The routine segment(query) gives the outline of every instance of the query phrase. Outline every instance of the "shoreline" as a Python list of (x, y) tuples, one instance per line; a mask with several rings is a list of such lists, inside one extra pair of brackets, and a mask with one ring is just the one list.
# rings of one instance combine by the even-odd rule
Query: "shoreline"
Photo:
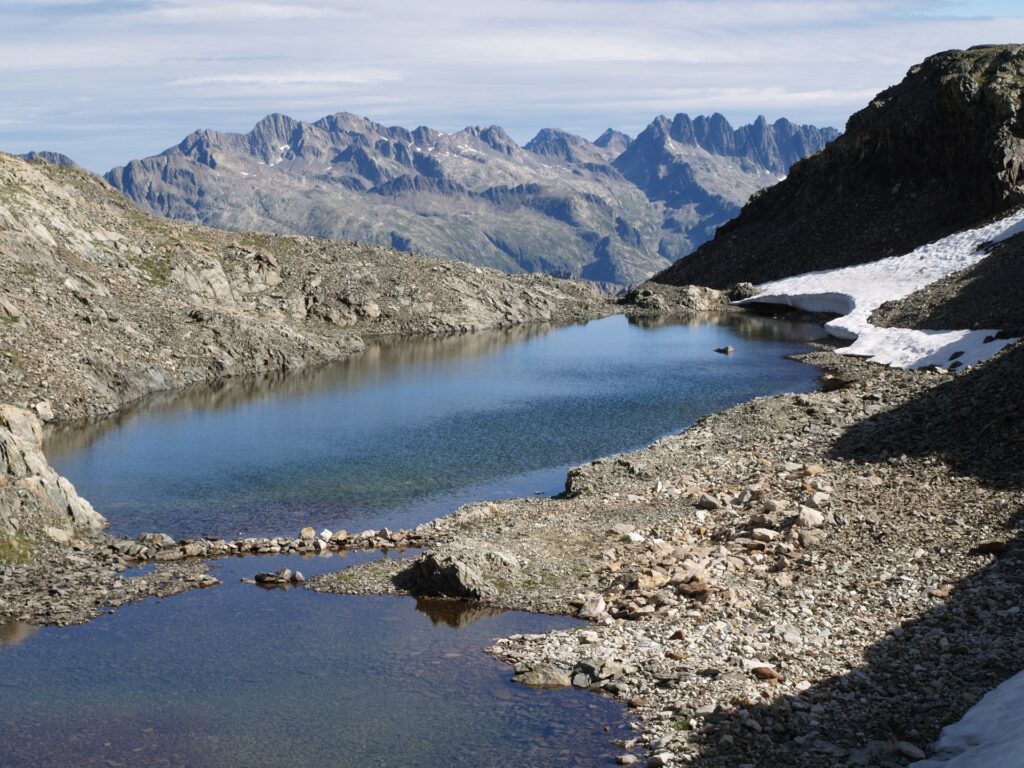
[(411, 563), (372, 562), (312, 581), (311, 588), (334, 593), (448, 595), (491, 607), (580, 616), (594, 623), (578, 630), (499, 640), (489, 652), (512, 665), (518, 681), (543, 687), (573, 685), (616, 696), (630, 707), (639, 727), (636, 742), (656, 764), (729, 765), (902, 765), (924, 757), (943, 725), (955, 721), (988, 690), (1024, 666), (1024, 628), (1014, 621), (1014, 572), (1020, 560), (1012, 528), (1015, 509), (1024, 505), (1022, 493), (959, 465), (969, 454), (947, 459), (930, 451), (899, 453), (876, 444), (900, 446), (923, 401), (955, 402), (963, 387), (998, 376), (1013, 351), (965, 376), (895, 370), (820, 351), (803, 357), (828, 372), (828, 391), (761, 398), (713, 415), (640, 451), (602, 459), (569, 472), (567, 497), (474, 504), (416, 529), (430, 552)]
[[(861, 718), (836, 718), (831, 706), (865, 682), (872, 654), (918, 636), (900, 625), (930, 627), (929, 617), (954, 600), (965, 582), (988, 583), (1004, 561), (977, 549), (980, 534), (948, 520), (926, 549), (901, 540), (882, 548), (854, 534), (921, 530), (919, 515), (902, 512), (890, 522), (878, 510), (911, 483), (914, 502), (936, 520), (940, 503), (972, 499), (993, 534), (1015, 558), (1006, 509), (1024, 500), (1019, 493), (986, 489), (926, 456), (892, 462), (871, 455), (831, 456), (834, 440), (963, 378), (940, 373), (896, 371), (824, 351), (797, 357), (825, 373), (825, 391), (759, 398), (714, 414), (639, 451), (604, 458), (569, 471), (563, 497), (472, 503), (445, 517), (394, 535), (428, 549), (418, 580), (391, 581), (409, 562), (379, 560), (313, 580), (312, 589), (350, 594), (444, 594), (447, 573), (472, 571), (476, 578), (455, 580), (482, 607), (579, 616), (595, 623), (576, 630), (499, 640), (488, 652), (511, 665), (521, 683), (578, 686), (616, 696), (628, 705), (637, 725), (637, 740), (622, 747), (642, 749), (657, 764), (731, 765), (756, 753), (769, 765), (871, 764), (901, 766), (923, 754), (943, 724), (954, 721), (983, 693), (1024, 665), (1024, 630), (1002, 629), (1009, 674), (988, 670), (950, 702), (927, 699), (931, 719), (893, 725), (899, 714), (873, 700)], [(146, 561), (110, 548), (114, 536), (87, 534), (74, 538), (71, 551), (60, 542), (40, 541), (42, 559), (20, 570), (19, 580), (45, 623), (77, 623), (134, 600), (216, 585), (203, 558), (234, 553), (206, 545), (138, 577), (121, 579), (121, 571)], [(861, 581), (871, 589), (853, 587), (851, 602), (829, 600), (830, 593)], [(852, 623), (846, 614), (857, 601), (871, 608), (871, 616)], [(398, 542), (363, 538), (360, 548), (391, 548)], [(912, 680), (919, 672), (902, 658), (895, 670)], [(11, 573), (0, 570), (9, 602)], [(253, 553), (286, 543), (266, 540)], [(903, 713), (915, 709), (896, 695)], [(881, 685), (894, 684), (888, 669)]]

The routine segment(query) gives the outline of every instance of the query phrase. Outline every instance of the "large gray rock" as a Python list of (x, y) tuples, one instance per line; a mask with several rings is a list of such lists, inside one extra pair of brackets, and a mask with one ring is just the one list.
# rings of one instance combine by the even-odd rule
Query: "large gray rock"
[(493, 598), (500, 594), (505, 583), (521, 571), (523, 564), (519, 558), (508, 552), (490, 548), (483, 542), (471, 542), (451, 551), (430, 552), (415, 561), (404, 574), (403, 586), (415, 595), (475, 599)]

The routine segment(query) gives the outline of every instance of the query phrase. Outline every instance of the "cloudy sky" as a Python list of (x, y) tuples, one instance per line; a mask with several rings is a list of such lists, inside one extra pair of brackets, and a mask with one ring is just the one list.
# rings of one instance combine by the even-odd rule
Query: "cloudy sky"
[(456, 130), (466, 125), (502, 125), (521, 143), (542, 127), (560, 127), (593, 138), (608, 126), (637, 133), (657, 114), (722, 112), (736, 124), (760, 115), (839, 127), (877, 91), (898, 81), (910, 66), (932, 52), (990, 42), (1024, 42), (1024, 5), (1017, 0), (553, 0), (163, 0), (0, 0), (0, 150), (58, 149), (98, 172), (164, 149), (198, 127), (244, 131), (270, 111), (310, 120), (337, 111), (352, 111), (388, 124)]

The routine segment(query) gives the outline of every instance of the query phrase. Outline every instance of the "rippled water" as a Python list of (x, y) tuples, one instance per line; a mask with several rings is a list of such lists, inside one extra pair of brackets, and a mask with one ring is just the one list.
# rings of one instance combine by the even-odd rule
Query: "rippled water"
[[(116, 418), (53, 435), (46, 448), (53, 462), (110, 520), (114, 531), (161, 530), (177, 535), (292, 532), (305, 523), (353, 529), (411, 524), (453, 510), (464, 501), (560, 490), (566, 466), (644, 444), (718, 408), (762, 394), (811, 388), (816, 371), (783, 358), (819, 330), (742, 316), (723, 323), (636, 325), (618, 317), (570, 328), (487, 334), (382, 345), (347, 363), (291, 376), (245, 380), (148, 401)], [(355, 553), (346, 558), (236, 558), (215, 564), (223, 586), (126, 607), (87, 625), (61, 629), (0, 625), (0, 766), (540, 766), (611, 766), (618, 751), (608, 740), (629, 735), (624, 711), (614, 700), (574, 690), (536, 692), (510, 683), (511, 671), (481, 652), (495, 637), (575, 625), (572, 619), (486, 611), (402, 598), (359, 598), (241, 585), (253, 573), (287, 566), (313, 576), (373, 556)], [(730, 358), (712, 352), (727, 343), (738, 350)]]

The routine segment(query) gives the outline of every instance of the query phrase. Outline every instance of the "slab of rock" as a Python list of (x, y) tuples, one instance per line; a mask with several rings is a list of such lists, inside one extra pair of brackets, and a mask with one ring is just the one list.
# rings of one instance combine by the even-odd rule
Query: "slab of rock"
[(513, 682), (536, 688), (559, 688), (571, 686), (572, 682), (569, 673), (564, 670), (548, 665), (541, 665), (525, 672), (519, 673), (512, 678)]

